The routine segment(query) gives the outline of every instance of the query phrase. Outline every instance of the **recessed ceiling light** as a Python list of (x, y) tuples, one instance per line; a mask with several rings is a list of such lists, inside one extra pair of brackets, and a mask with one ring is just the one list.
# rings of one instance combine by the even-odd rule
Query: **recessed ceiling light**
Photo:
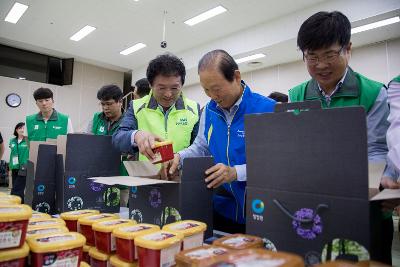
[(399, 22), (400, 21), (400, 17), (398, 16), (395, 17), (379, 21), (361, 26), (351, 29), (351, 34), (353, 34), (381, 27)]
[(146, 47), (146, 44), (142, 43), (138, 43), (120, 52), (120, 54), (124, 55), (128, 55), (145, 47)]
[(238, 64), (249, 61), (265, 57), (267, 55), (260, 53), (256, 54), (254, 54), (246, 57), (240, 58), (235, 60), (237, 64)]
[(7, 15), (5, 19), (5, 21), (12, 23), (17, 23), (24, 13), (28, 8), (28, 6), (20, 3), (16, 2), (11, 9)]
[(70, 40), (77, 41), (81, 40), (83, 38), (95, 30), (96, 28), (92, 26), (87, 25), (81, 29), (76, 33), (74, 35), (70, 37)]
[(222, 6), (218, 6), (216, 7), (198, 15), (192, 18), (185, 21), (184, 23), (190, 26), (192, 26), (206, 20), (223, 13), (227, 11), (227, 9)]

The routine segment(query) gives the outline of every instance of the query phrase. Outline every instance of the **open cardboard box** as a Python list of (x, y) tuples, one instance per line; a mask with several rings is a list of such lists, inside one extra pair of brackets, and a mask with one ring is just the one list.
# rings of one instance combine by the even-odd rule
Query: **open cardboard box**
[[(372, 170), (373, 164), (368, 163), (366, 115), (362, 107), (335, 108), (321, 110), (319, 101), (317, 107), (311, 107), (304, 103), (287, 103), (281, 112), (248, 115), (245, 119), (247, 171), (246, 233), (263, 237), (279, 250), (292, 252), (303, 256), (307, 265), (312, 265), (328, 259), (333, 259), (339, 255), (343, 257), (356, 257), (361, 260), (368, 256), (368, 250), (373, 256), (377, 230), (375, 223), (371, 218), (381, 218), (379, 202), (373, 201), (386, 194), (385, 190), (370, 200), (369, 187), (378, 188), (383, 167)], [(353, 245), (360, 254), (355, 255), (354, 251), (337, 251), (339, 240), (351, 240)], [(287, 112), (285, 111), (301, 109), (300, 113)], [(377, 215), (371, 210), (371, 206), (377, 207)], [(328, 253), (330, 246), (333, 253)]]
[(213, 158), (209, 157), (201, 157), (184, 159), (181, 178), (179, 182), (162, 180), (158, 179), (159, 166), (146, 161), (124, 161), (125, 166), (130, 176), (100, 177), (95, 177), (89, 178), (98, 183), (102, 183), (108, 185), (114, 185), (118, 184), (130, 187), (129, 209), (130, 218), (134, 219), (139, 222), (155, 224), (162, 226), (169, 223), (184, 219), (198, 220), (206, 223), (208, 226), (205, 236), (207, 238), (212, 236), (213, 220), (212, 190), (207, 188), (204, 181), (205, 175), (205, 170), (214, 165)]

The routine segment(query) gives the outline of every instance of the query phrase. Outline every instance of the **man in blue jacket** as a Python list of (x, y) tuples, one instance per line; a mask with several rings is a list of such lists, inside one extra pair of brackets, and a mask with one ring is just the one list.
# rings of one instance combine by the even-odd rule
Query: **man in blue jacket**
[(207, 170), (205, 182), (208, 188), (216, 188), (214, 196), (214, 225), (217, 230), (233, 233), (245, 233), (245, 190), (247, 177), (246, 172), (244, 114), (273, 112), (275, 101), (251, 91), (245, 82), (241, 80), (241, 74), (235, 61), (228, 53), (222, 50), (215, 50), (205, 54), (199, 62), (198, 69), (201, 84), (205, 92), (211, 99), (205, 107), (200, 119), (198, 135), (191, 146), (177, 153), (169, 167), (169, 175), (175, 175), (184, 158), (212, 155), (217, 164)]

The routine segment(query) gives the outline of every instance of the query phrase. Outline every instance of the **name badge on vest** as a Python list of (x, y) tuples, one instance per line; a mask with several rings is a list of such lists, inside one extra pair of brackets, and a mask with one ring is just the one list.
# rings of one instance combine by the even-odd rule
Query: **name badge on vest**
[(61, 126), (53, 126), (53, 130), (54, 129), (58, 130), (62, 128)]
[(39, 125), (34, 125), (34, 130), (38, 130), (39, 129)]
[(104, 126), (100, 126), (99, 130), (100, 132), (104, 132), (105, 131), (105, 127)]
[(13, 165), (18, 165), (19, 163), (18, 157), (16, 156), (12, 158), (12, 161)]

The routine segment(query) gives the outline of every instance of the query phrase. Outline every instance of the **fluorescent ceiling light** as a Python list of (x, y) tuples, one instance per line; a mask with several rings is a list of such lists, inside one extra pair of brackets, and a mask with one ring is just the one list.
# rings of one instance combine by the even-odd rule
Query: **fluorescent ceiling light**
[(26, 78), (24, 77), (18, 77), (19, 80), (26, 80)]
[(379, 21), (361, 26), (351, 29), (351, 34), (353, 34), (381, 27), (399, 22), (400, 21), (400, 17), (398, 16), (395, 17)]
[(7, 15), (5, 19), (5, 21), (12, 23), (17, 23), (24, 13), (28, 8), (28, 6), (20, 3), (16, 2), (11, 9)]
[(92, 26), (87, 25), (84, 27), (76, 33), (71, 37), (70, 36), (70, 40), (77, 41), (81, 40), (83, 38), (95, 30), (96, 28)]
[(216, 7), (198, 15), (192, 18), (185, 21), (184, 23), (190, 26), (192, 26), (206, 20), (218, 15), (227, 11), (228, 10), (221, 6), (218, 6)]
[(120, 54), (124, 55), (128, 55), (145, 47), (146, 47), (146, 44), (140, 43), (138, 43), (120, 52)]
[(249, 61), (265, 57), (267, 55), (260, 53), (252, 55), (246, 57), (240, 58), (235, 60), (237, 64), (238, 64)]

